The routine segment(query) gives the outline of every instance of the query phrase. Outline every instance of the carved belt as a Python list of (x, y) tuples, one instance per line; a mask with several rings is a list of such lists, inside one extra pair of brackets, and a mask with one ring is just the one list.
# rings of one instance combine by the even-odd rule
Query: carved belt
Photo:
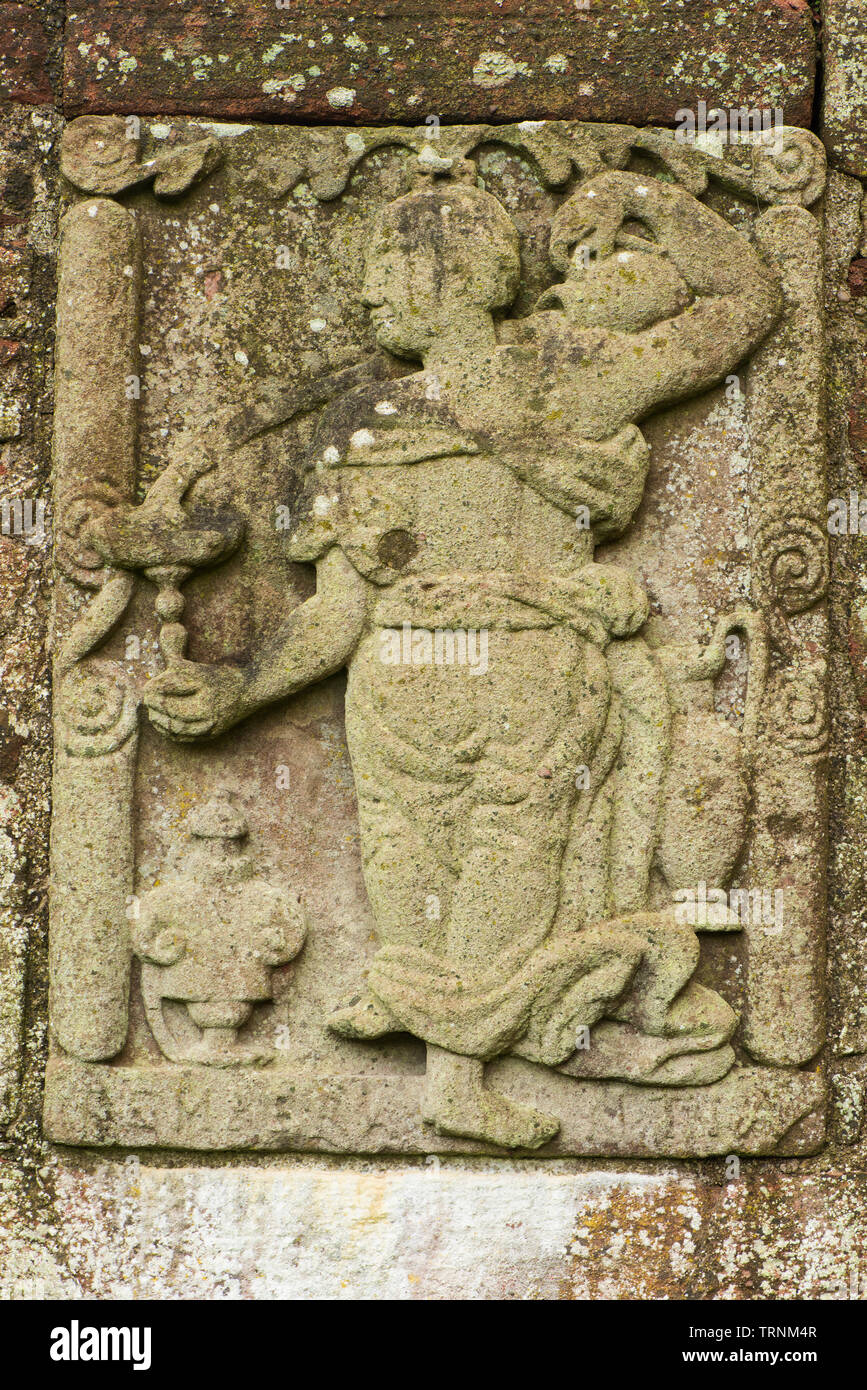
[(642, 590), (624, 571), (616, 570), (620, 592), (614, 593), (606, 578), (615, 573), (615, 567), (590, 564), (573, 576), (563, 578), (529, 571), (517, 574), (502, 571), (451, 574), (433, 579), (413, 575), (400, 580), (377, 595), (370, 614), (374, 626), (396, 628), (408, 621), (416, 628), (483, 628), (510, 631), (568, 626), (603, 649), (613, 635), (626, 635), (638, 629), (646, 615), (646, 601)]

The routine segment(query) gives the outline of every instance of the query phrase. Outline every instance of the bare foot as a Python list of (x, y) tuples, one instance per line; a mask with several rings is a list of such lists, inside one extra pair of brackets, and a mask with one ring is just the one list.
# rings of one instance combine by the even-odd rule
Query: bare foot
[(537, 1148), (553, 1137), (561, 1127), (559, 1119), (513, 1101), (483, 1086), (484, 1061), (460, 1056), (428, 1044), (428, 1077), (421, 1117), (440, 1134), (471, 1138), (510, 1148)]
[(341, 1036), (357, 1040), (370, 1040), (401, 1029), (399, 1023), (374, 997), (366, 993), (346, 1007), (335, 1011), (327, 1020), (327, 1026), (330, 1031)]
[(432, 1125), (438, 1134), (459, 1136), (484, 1141), (508, 1148), (536, 1148), (549, 1140), (559, 1131), (560, 1121), (556, 1118), (510, 1100), (496, 1092), (485, 1089), (468, 1103), (464, 1099), (451, 1101), (432, 1109), (425, 1104), (422, 1113), (423, 1120)]

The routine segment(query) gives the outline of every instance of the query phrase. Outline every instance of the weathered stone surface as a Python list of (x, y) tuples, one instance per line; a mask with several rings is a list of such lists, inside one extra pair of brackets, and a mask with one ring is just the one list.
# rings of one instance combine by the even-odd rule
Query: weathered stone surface
[(764, 441), (753, 484), (754, 571), (759, 589), (776, 595), (777, 647), (787, 655), (771, 678), (769, 701), (774, 712), (757, 750), (754, 812), (757, 823), (751, 866), (759, 881), (785, 883), (786, 920), (779, 933), (748, 923), (748, 1002), (743, 1023), (746, 1042), (757, 1061), (803, 1066), (821, 1050), (825, 1036), (824, 923), (826, 913), (824, 863), (826, 858), (828, 710), (824, 691), (827, 672), (827, 614), (819, 599), (827, 590), (825, 374), (822, 287), (822, 232), (818, 223), (800, 208), (776, 208), (764, 215), (757, 228), (760, 244), (779, 267), (787, 310), (784, 324), (762, 344), (752, 364), (747, 412), (752, 437)]
[[(867, 1049), (867, 923), (864, 904), (865, 810), (867, 794), (863, 754), (865, 710), (867, 706), (867, 628), (864, 603), (867, 545), (856, 524), (830, 539), (833, 640), (834, 743), (831, 780), (833, 849), (829, 885), (831, 889), (829, 945), (832, 976), (830, 1038), (835, 1055), (850, 1060), (863, 1093), (862, 1055)], [(853, 178), (834, 171), (829, 182), (826, 216), (826, 300), (830, 394), (829, 427), (830, 494), (833, 498), (857, 501), (863, 496), (867, 466), (864, 448), (863, 392), (867, 365), (867, 310), (861, 297), (852, 293), (851, 280), (860, 265), (862, 186)]]
[[(364, 1154), (491, 1153), (491, 1145), (428, 1132), (419, 1120), (424, 1087), (422, 1078), (393, 1076), (385, 1078), (306, 1076), (303, 1072), (274, 1069), (258, 1076), (203, 1068), (149, 1074), (142, 1069), (100, 1068), (63, 1060), (50, 1064), (47, 1083), (46, 1133), (58, 1143), (111, 1147), (292, 1150)], [(536, 1152), (543, 1158), (561, 1155), (635, 1157), (794, 1154), (816, 1152), (824, 1139), (824, 1087), (816, 1075), (752, 1068), (738, 1069), (708, 1088), (658, 1088), (576, 1081), (566, 1076), (548, 1076), (520, 1061), (505, 1061), (491, 1068), (490, 1083), (514, 1100), (545, 1105), (560, 1117), (560, 1133)]]
[(50, 102), (52, 95), (47, 66), (48, 58), (48, 44), (38, 10), (30, 5), (11, 3), (0, 3), (0, 101), (34, 104)]
[[(767, 518), (791, 515), (785, 475), (762, 480), (763, 441), (792, 456), (787, 476), (817, 478), (817, 362), (828, 384), (828, 491), (806, 491), (818, 522), (827, 496), (845, 500), (856, 527), (829, 537), (829, 649), (822, 604), (795, 611), (823, 569), (813, 525), (768, 533), (770, 562), (753, 566), (794, 641), (772, 659), (772, 711), (792, 718), (755, 761), (759, 818), (750, 874), (792, 888), (798, 911), (783, 933), (702, 932), (702, 981), (740, 1013), (736, 1069), (704, 1086), (646, 1086), (595, 1079), (619, 1048), (623, 1070), (677, 1076), (678, 1051), (633, 1033), (628, 1056), (603, 1022), (565, 1075), (510, 1058), (488, 1066), (488, 1085), (563, 1118), (560, 1134), (526, 1161), (419, 1124), (424, 1050), (408, 1039), (365, 1044), (332, 1037), (321, 1028), (342, 979), (355, 981), (376, 944), (362, 880), (339, 676), (269, 718), (267, 751), (242, 726), (214, 746), (222, 785), (247, 811), (250, 856), (284, 883), (308, 883), (308, 939), (292, 963), (265, 967), (258, 1040), (279, 1058), (258, 1068), (169, 1061), (170, 1050), (196, 1043), (175, 1003), (161, 1052), (151, 1024), (164, 987), (190, 990), (151, 951), (166, 952), (144, 892), (128, 900), (133, 1016), (126, 1049), (111, 1066), (53, 1058), (48, 1122), (82, 1149), (58, 1148), (41, 1127), (47, 955), (40, 917), (47, 890), (47, 548), (22, 530), (0, 537), (0, 1125), (0, 1297), (58, 1297), (864, 1299), (867, 995), (865, 712), (867, 708), (867, 556), (857, 517), (867, 475), (867, 304), (862, 209), (863, 142), (857, 122), (860, 14), (827, 3), (827, 140), (833, 171), (823, 206), (826, 286), (823, 346), (817, 339), (813, 231), (793, 207), (774, 210), (758, 235), (795, 311), (737, 371), (745, 398), (719, 387), (641, 424), (652, 453), (644, 503), (632, 528), (605, 557), (641, 576), (655, 612), (685, 643), (749, 597), (743, 558)], [(212, 157), (225, 132), (162, 117), (163, 136), (131, 141), (118, 113), (124, 143), (102, 155), (87, 137), (67, 147), (65, 203), (116, 197), (146, 233), (139, 356), (130, 367), (141, 378), (137, 501), (174, 460), (174, 500), (186, 515), (208, 483), (185, 473), (182, 431), (216, 401), (229, 424), (216, 428), (232, 495), (261, 494), (268, 524), (245, 502), (247, 533), (228, 560), (179, 589), (158, 585), (164, 613), (154, 622), (153, 589), (141, 580), (111, 657), (139, 687), (187, 626), (195, 660), (242, 663), (267, 633), (274, 604), (310, 595), (310, 575), (280, 559), (269, 508), (298, 505), (284, 483), (310, 444), (298, 412), (317, 410), (367, 380), (353, 354), (360, 345), (375, 363), (383, 400), (409, 367), (382, 362), (360, 305), (336, 330), (334, 305), (360, 289), (363, 243), (337, 214), (343, 132), (305, 163), (301, 140), (262, 153), (268, 199), (250, 182), (233, 202)], [(56, 212), (50, 111), (18, 108), (5, 116), (0, 137), (0, 501), (45, 499)], [(742, 98), (741, 77), (766, 90), (768, 68), (750, 67), (766, 36), (731, 46), (725, 24), (712, 37), (729, 70), (705, 67), (689, 99), (676, 90), (698, 66), (700, 49), (667, 49), (662, 82), (648, 35), (646, 73), (618, 92), (614, 58), (585, 78), (543, 66), (564, 45), (539, 30), (520, 54), (510, 40), (530, 27), (498, 5), (478, 46), (525, 59), (534, 70), (487, 89), (441, 65), (458, 99), (469, 89), (481, 120), (523, 119), (555, 108), (522, 108), (515, 96), (593, 103), (583, 79), (617, 120), (657, 93), (677, 104)], [(304, 65), (254, 64), (280, 37), (233, 49), (235, 96), (260, 98), (269, 120), (293, 119), (308, 99), (327, 123), (364, 119), (362, 106), (332, 107), (324, 92), (341, 85), (421, 125), (431, 109), (398, 104), (432, 89), (417, 68), (399, 72), (372, 42), (351, 81), (321, 61), (345, 37), (343, 8)], [(200, 99), (218, 123), (231, 113), (208, 79), (202, 6), (180, 6), (174, 61), (142, 33), (133, 69), (116, 10), (68, 58), (103, 76), (82, 108), (120, 112), (144, 71), (163, 112)], [(205, 746), (164, 747), (150, 821), (137, 851), (145, 891), (216, 788), (196, 773)], [(499, 169), (488, 160), (484, 179), (518, 225), (533, 281), (519, 312), (548, 287), (526, 171), (513, 150)], [(739, 198), (761, 216), (746, 178), (769, 190), (747, 149), (738, 175), (727, 150), (702, 201), (746, 229)], [(828, 730), (831, 835), (827, 909), (821, 899), (821, 766), (810, 772)], [(309, 280), (324, 248), (346, 241), (359, 269), (355, 278)], [(813, 968), (828, 916), (828, 1048), (811, 1060), (824, 1002)], [(716, 709), (742, 710), (747, 660), (717, 679)], [(86, 580), (105, 558), (61, 532), (64, 566)], [(103, 549), (156, 539), (104, 521), (95, 529)], [(289, 1108), (268, 1102), (274, 1072), (304, 1079)], [(157, 768), (157, 736), (144, 724), (138, 796)], [(363, 192), (372, 151), (351, 176), (361, 226), (377, 201)], [(828, 653), (828, 715), (806, 667)], [(135, 1141), (127, 1157), (86, 1152), (101, 1137)], [(814, 161), (789, 201), (816, 207)], [(259, 1151), (246, 1162), (225, 1149), (227, 1131)], [(718, 1098), (745, 1084), (752, 1094), (740, 1112)], [(57, 6), (19, 8), (57, 30)], [(160, 1155), (157, 1127), (192, 1153)], [(233, 529), (222, 516), (208, 544), (229, 546)], [(222, 1061), (241, 1040), (233, 1028), (216, 1039)], [(66, 727), (71, 747), (101, 732), (92, 727)], [(702, 1162), (635, 1154), (727, 1153)], [(364, 1095), (350, 1127), (337, 1101)], [(390, 537), (385, 559), (407, 555), (404, 534)], [(699, 150), (673, 176), (699, 179)], [(607, 1159), (562, 1157), (592, 1151), (608, 1135)], [(172, 68), (175, 90), (153, 86), (154, 74)], [(244, 198), (259, 211), (239, 238)], [(381, 170), (385, 201), (404, 191)], [(300, 73), (308, 85), (260, 90)], [(94, 821), (81, 814), (76, 832), (87, 843)], [(324, 1087), (308, 1078), (320, 1061), (328, 1071)], [(805, 35), (803, 9), (784, 28)], [(293, 32), (293, 10), (284, 10), (277, 27)], [(726, 6), (700, 12), (703, 30)], [(358, 131), (367, 150), (384, 132)], [(368, 1100), (393, 1089), (398, 1106)], [(284, 307), (303, 300), (299, 323)], [(386, 1157), (402, 1145), (418, 1158)], [(666, 5), (666, 23), (688, 10)], [(126, 581), (107, 594), (118, 607)]]
[(144, 114), (165, 111), (234, 118), (406, 121), (432, 116), (467, 121), (554, 117), (673, 124), (678, 108), (707, 105), (783, 107), (788, 125), (810, 124), (815, 42), (807, 0), (720, 0), (705, 8), (684, 0), (593, 0), (588, 5), (537, 0), (504, 0), (495, 7), (470, 0), (435, 7), (420, 0), (369, 0), (349, 8), (338, 0), (295, 0), (283, 7), (247, 0), (228, 9), (218, 0), (146, 0), (133, 7), (110, 0), (83, 0), (70, 8), (65, 41), (65, 100), (68, 113), (114, 111)]
[[(820, 236), (811, 205), (824, 185), (823, 149), (811, 133), (790, 128), (709, 154), (660, 131), (572, 123), (382, 130), (222, 127), (218, 149), (205, 126), (88, 117), (66, 132), (61, 166), (83, 195), (63, 219), (55, 441), (58, 517), (52, 1019), (59, 1060), (48, 1074), (47, 1132), (60, 1141), (424, 1153), (498, 1148), (581, 1155), (811, 1152), (822, 1142), (824, 1081), (784, 1069), (810, 1062), (823, 1043), (826, 582)], [(728, 569), (703, 581), (668, 564), (666, 541), (693, 512), (702, 553), (702, 506), (671, 507), (659, 468), (679, 469), (677, 436), (687, 421), (710, 432), (722, 385), (727, 402), (746, 402), (750, 469), (737, 481), (739, 447), (719, 442), (731, 481), (713, 500), (734, 533)], [(353, 773), (318, 832), (330, 869), (308, 845), (327, 752), (336, 746)], [(184, 326), (185, 353), (152, 350), (166, 317)], [(734, 726), (713, 705), (728, 657), (742, 662), (728, 680)], [(154, 462), (167, 449), (165, 467), (144, 466), (144, 500), (133, 504), (136, 453)], [(159, 182), (176, 165), (188, 180), (167, 203)], [(165, 402), (180, 393), (183, 431), (166, 429)], [(643, 492), (657, 529), (632, 530)], [(78, 1070), (61, 1055), (94, 1064), (123, 1054), (124, 1066)], [(700, 943), (720, 928), (746, 943)], [(130, 206), (111, 200), (154, 179)], [(155, 613), (135, 575), (157, 586)], [(322, 683), (347, 665), (348, 687)], [(316, 594), (300, 568), (316, 564)]]
[(0, 327), (7, 349), (0, 371), (0, 643), (3, 652), (0, 670), (0, 1125), (20, 1118), (21, 1107), (41, 1091), (43, 1027), (35, 1019), (27, 1029), (27, 993), (34, 1003), (43, 997), (38, 965), (46, 928), (50, 755), (46, 739), (50, 721), (46, 640), (50, 559), (50, 516), (49, 499), (55, 195), (53, 148), (59, 122), (50, 110), (20, 107), (0, 116)]
[[(47, 1170), (54, 1206), (23, 1230), (11, 1183), (0, 1195), (0, 1291), (4, 1297), (152, 1298), (156, 1289), (165, 1297), (220, 1299), (461, 1300), (735, 1299), (788, 1300), (865, 1298), (865, 1180), (862, 1172), (851, 1177), (770, 1172), (765, 1163), (745, 1165), (739, 1179), (726, 1178), (722, 1164), (708, 1165), (706, 1172), (580, 1171), (503, 1161), (431, 1159), (421, 1166), (366, 1164), (340, 1170), (314, 1159), (301, 1165), (281, 1157), (274, 1166), (169, 1166), (135, 1160), (76, 1160), (59, 1153)], [(11, 1221), (17, 1234), (3, 1239)]]
[(27, 934), (20, 921), (24, 895), (21, 881), (23, 866), (14, 844), (6, 830), (0, 831), (0, 1124), (5, 1124), (14, 1115), (17, 1105), (22, 1059)]
[(863, 7), (858, 0), (825, 0), (822, 7), (824, 76), (822, 118), (822, 133), (830, 156), (842, 171), (860, 177), (867, 175), (867, 31)]

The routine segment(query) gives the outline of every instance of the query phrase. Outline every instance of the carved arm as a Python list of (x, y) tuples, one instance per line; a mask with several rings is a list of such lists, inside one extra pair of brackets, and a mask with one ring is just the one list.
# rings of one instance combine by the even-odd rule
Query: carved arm
[(317, 592), (292, 612), (276, 633), (247, 666), (209, 665), (181, 660), (146, 685), (143, 697), (153, 723), (161, 732), (182, 742), (217, 736), (259, 708), (289, 696), (341, 669), (357, 644), (364, 621), (367, 585), (338, 548), (332, 548), (317, 563)]
[[(689, 308), (638, 332), (610, 334), (606, 355), (627, 361), (631, 369), (619, 380), (624, 405), (635, 420), (661, 404), (709, 389), (759, 344), (780, 317), (781, 297), (778, 282), (747, 238), (683, 188), (631, 173), (611, 170), (589, 181), (559, 211), (552, 230), (552, 257), (561, 267), (568, 263), (568, 253), (578, 244), (586, 245), (604, 260), (628, 244), (632, 255), (665, 254), (695, 297)], [(623, 231), (623, 223), (641, 222), (654, 238), (641, 253), (642, 240)]]

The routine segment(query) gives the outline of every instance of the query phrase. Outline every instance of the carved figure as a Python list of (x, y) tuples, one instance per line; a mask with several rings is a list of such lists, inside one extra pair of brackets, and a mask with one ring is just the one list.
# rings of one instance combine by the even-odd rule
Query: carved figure
[[(422, 1116), (439, 1131), (519, 1148), (537, 1146), (557, 1132), (557, 1118), (518, 1104), (484, 1086), (485, 1062), (505, 1051), (577, 1074), (681, 1085), (715, 1081), (732, 1066), (735, 1014), (722, 998), (693, 979), (700, 950), (695, 932), (650, 900), (660, 852), (669, 884), (702, 866), (702, 845), (711, 848), (711, 873), (729, 873), (739, 850), (740, 824), (722, 831), (723, 855), (706, 835), (679, 850), (670, 835), (671, 775), (689, 777), (676, 659), (656, 654), (640, 632), (648, 612), (645, 593), (625, 568), (594, 561), (594, 545), (626, 531), (641, 500), (650, 452), (637, 423), (657, 408), (711, 387), (757, 346), (780, 314), (777, 282), (749, 241), (684, 189), (630, 173), (610, 170), (590, 178), (562, 205), (552, 225), (552, 258), (565, 277), (524, 320), (501, 319), (519, 285), (517, 230), (496, 198), (470, 184), (433, 181), (387, 206), (370, 241), (364, 291), (380, 346), (422, 366), (400, 379), (355, 387), (323, 410), (309, 458), (305, 501), (291, 537), (291, 558), (316, 563), (318, 588), (247, 667), (197, 665), (180, 657), (145, 689), (153, 725), (180, 741), (206, 737), (348, 665), (347, 731), (358, 796), (365, 878), (381, 941), (363, 992), (331, 1016), (332, 1029), (354, 1039), (407, 1030), (427, 1043), (428, 1077)], [(423, 634), (470, 629), (488, 633), (486, 672), (426, 659)], [(381, 660), (382, 634), (408, 623), (417, 658), (399, 665)], [(595, 1028), (599, 1046), (576, 1054), (576, 1036)], [(432, 894), (442, 907), (433, 920), (425, 908)]]

